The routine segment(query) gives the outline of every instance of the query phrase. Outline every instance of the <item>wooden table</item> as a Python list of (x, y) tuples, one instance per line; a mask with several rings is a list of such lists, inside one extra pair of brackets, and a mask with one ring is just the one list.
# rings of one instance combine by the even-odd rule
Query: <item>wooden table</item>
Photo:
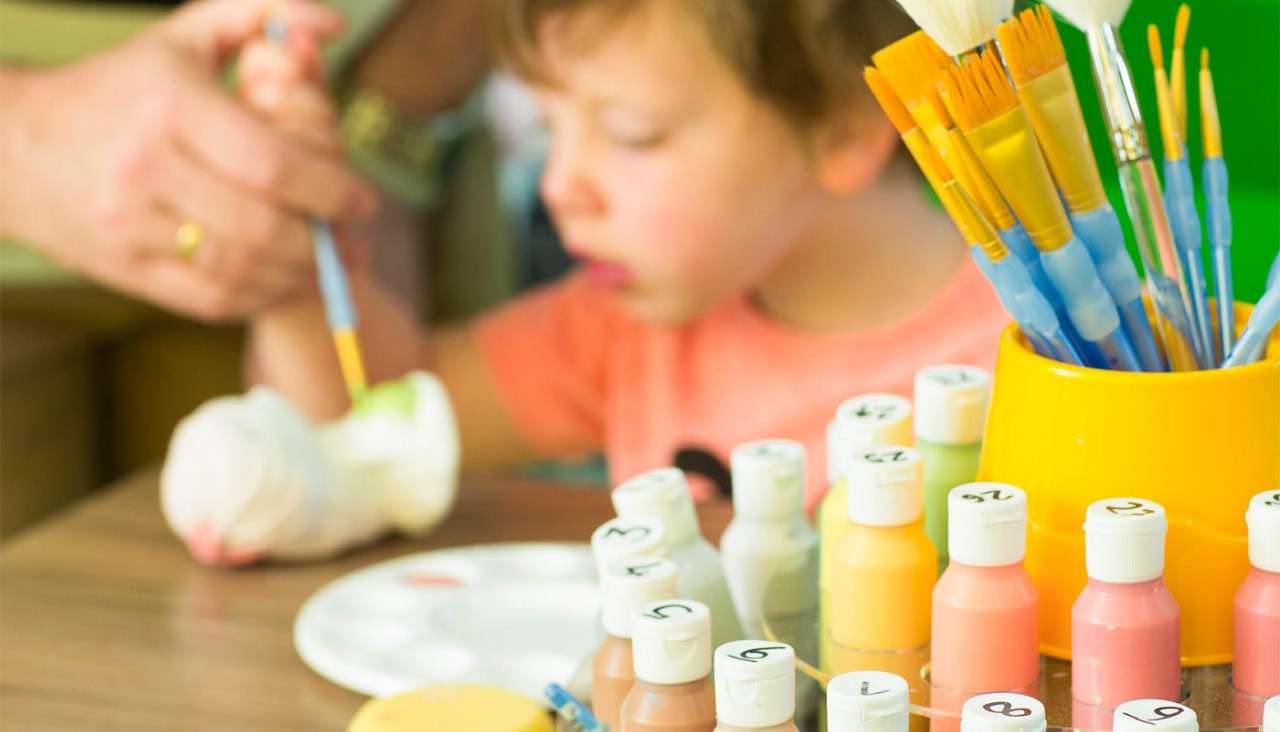
[[(613, 515), (605, 491), (498, 479), (466, 481), (452, 515), (438, 531), (419, 541), (390, 540), (336, 560), (317, 564), (265, 566), (234, 571), (197, 565), (164, 524), (159, 508), (156, 471), (147, 471), (128, 478), (8, 542), (0, 552), (0, 730), (342, 730), (365, 698), (329, 683), (306, 668), (292, 649), (292, 627), (296, 611), (313, 592), (337, 577), (381, 560), (433, 548), (502, 541), (587, 540), (592, 529)], [(704, 532), (715, 541), (732, 515), (727, 503), (701, 508)]]

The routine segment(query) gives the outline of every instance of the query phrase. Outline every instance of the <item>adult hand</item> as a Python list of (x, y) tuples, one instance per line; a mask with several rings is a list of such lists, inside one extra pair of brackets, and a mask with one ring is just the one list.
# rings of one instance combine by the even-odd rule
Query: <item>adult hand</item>
[[(222, 67), (238, 48), (261, 33), (265, 4), (259, 0), (203, 0), (188, 4), (123, 45), (66, 68), (47, 72), (0, 71), (0, 90), (6, 102), (0, 121), (0, 169), (4, 170), (0, 199), (0, 228), (31, 243), (86, 275), (184, 314), (210, 320), (236, 319), (289, 297), (312, 282), (312, 250), (305, 218), (311, 214), (342, 222), (373, 213), (374, 195), (345, 171), (335, 156), (273, 128), (269, 121), (238, 104), (221, 86)], [(343, 21), (333, 10), (300, 0), (277, 6), (289, 27), (322, 39), (338, 33)], [(176, 234), (184, 222), (195, 222), (204, 233), (189, 260), (180, 257)]]

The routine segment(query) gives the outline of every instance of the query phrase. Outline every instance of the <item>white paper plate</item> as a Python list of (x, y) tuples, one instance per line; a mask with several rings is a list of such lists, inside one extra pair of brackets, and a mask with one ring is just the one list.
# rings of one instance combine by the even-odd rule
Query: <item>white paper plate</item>
[(548, 681), (565, 682), (596, 644), (599, 600), (591, 551), (586, 544), (512, 543), (463, 547), (422, 553), (384, 562), (353, 573), (328, 584), (306, 601), (295, 620), (294, 640), (297, 653), (312, 670), (336, 684), (367, 695), (384, 696), (435, 683), (480, 683), (501, 686), (539, 700)]

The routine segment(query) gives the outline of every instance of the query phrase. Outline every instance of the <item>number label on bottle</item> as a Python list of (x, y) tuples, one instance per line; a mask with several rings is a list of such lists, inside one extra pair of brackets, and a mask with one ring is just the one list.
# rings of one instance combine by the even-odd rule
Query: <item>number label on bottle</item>
[(876, 464), (899, 463), (907, 461), (908, 457), (906, 452), (901, 449), (894, 449), (890, 450), (879, 450), (864, 452), (862, 456), (863, 460), (869, 463)]
[(883, 694), (890, 690), (886, 688), (875, 691), (871, 691), (871, 683), (868, 681), (862, 681), (860, 688), (860, 692), (861, 696), (869, 696)]
[(899, 411), (898, 405), (890, 403), (860, 402), (849, 412), (854, 418), (878, 421), (887, 421), (897, 418)]
[(1267, 497), (1264, 501), (1264, 505), (1269, 507), (1280, 508), (1280, 492), (1276, 492)]
[(643, 577), (647, 575), (649, 571), (661, 565), (662, 561), (658, 560), (641, 564), (628, 564), (625, 569), (625, 574), (629, 576), (638, 577)]
[(1128, 503), (1122, 504), (1109, 504), (1105, 505), (1105, 510), (1114, 515), (1121, 516), (1141, 516), (1155, 513), (1155, 510), (1143, 503), (1138, 501), (1129, 501)]
[(743, 651), (738, 654), (729, 654), (729, 657), (749, 663), (755, 663), (769, 657), (769, 651), (785, 649), (785, 646), (766, 646), (762, 647), (756, 647)]
[(980, 491), (976, 493), (965, 493), (960, 496), (961, 499), (977, 503), (983, 503), (988, 500), (995, 501), (1005, 501), (1013, 499), (1013, 495), (1007, 493), (1001, 489), (991, 489), (984, 491)]
[(992, 701), (982, 705), (982, 709), (988, 712), (1008, 717), (1018, 718), (1030, 716), (1033, 712), (1030, 708), (1014, 706), (1011, 702), (1001, 700), (996, 701)]
[(673, 617), (672, 613), (693, 614), (693, 609), (687, 605), (676, 603), (667, 603), (653, 607), (649, 612), (642, 613), (643, 616), (659, 620), (667, 619)]
[(967, 384), (976, 382), (977, 380), (971, 376), (967, 369), (940, 369), (932, 372), (932, 376), (933, 380), (939, 383), (950, 386)]
[(1128, 712), (1124, 712), (1123, 716), (1133, 719), (1139, 722), (1153, 726), (1160, 724), (1170, 719), (1176, 718), (1186, 710), (1182, 706), (1166, 705), (1154, 708), (1151, 712), (1154, 716), (1149, 719), (1138, 716)]
[[(639, 540), (644, 538), (651, 533), (649, 528), (645, 526), (619, 526), (615, 525), (606, 530), (603, 535), (604, 538), (610, 539), (619, 538), (617, 539)], [(631, 538), (634, 533), (634, 539)]]

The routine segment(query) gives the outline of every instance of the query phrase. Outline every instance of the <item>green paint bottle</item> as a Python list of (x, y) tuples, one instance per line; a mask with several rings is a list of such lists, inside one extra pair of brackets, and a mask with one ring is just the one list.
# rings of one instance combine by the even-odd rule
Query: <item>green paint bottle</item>
[(987, 371), (973, 366), (946, 364), (926, 367), (916, 373), (914, 394), (916, 447), (924, 459), (925, 528), (938, 553), (939, 576), (948, 564), (947, 533), (948, 528), (947, 500), (951, 488), (976, 480), (990, 390), (990, 376)]

